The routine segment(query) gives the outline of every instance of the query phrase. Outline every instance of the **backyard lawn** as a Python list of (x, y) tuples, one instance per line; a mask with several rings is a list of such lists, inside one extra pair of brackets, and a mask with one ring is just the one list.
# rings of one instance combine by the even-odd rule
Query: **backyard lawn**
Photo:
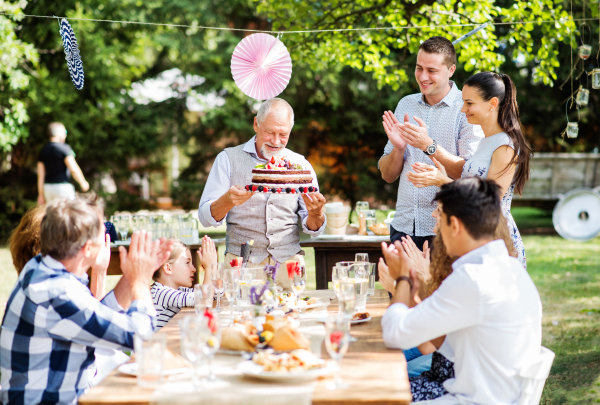
[[(542, 297), (544, 311), (543, 326), (543, 345), (556, 352), (556, 358), (542, 398), (542, 404), (586, 404), (600, 402), (600, 237), (586, 243), (569, 242), (557, 236), (523, 236), (527, 257), (528, 269)], [(0, 284), (0, 314), (4, 313), (4, 307), (9, 294), (16, 280), (16, 276), (8, 249), (3, 246), (0, 250), (0, 277), (5, 281)], [(309, 269), (307, 289), (315, 289), (314, 270), (314, 250), (306, 249), (307, 268)], [(114, 285), (119, 277), (113, 275), (108, 285)], [(220, 256), (222, 259), (224, 247), (220, 247)]]

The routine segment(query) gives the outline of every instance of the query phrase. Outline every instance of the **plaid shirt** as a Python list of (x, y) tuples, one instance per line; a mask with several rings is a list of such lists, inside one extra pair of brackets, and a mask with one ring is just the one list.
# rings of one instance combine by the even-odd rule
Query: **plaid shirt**
[(0, 400), (3, 404), (74, 404), (79, 396), (90, 386), (90, 382), (95, 373), (95, 348), (120, 349), (133, 349), (133, 334), (150, 334), (154, 329), (156, 313), (151, 304), (140, 300), (134, 301), (126, 313), (120, 312), (114, 294), (110, 293), (100, 302), (93, 297), (87, 287), (87, 274), (80, 279), (68, 272), (62, 264), (50, 257), (38, 255), (29, 261), (21, 273), (8, 301), (0, 334), (0, 351), (1, 383)]

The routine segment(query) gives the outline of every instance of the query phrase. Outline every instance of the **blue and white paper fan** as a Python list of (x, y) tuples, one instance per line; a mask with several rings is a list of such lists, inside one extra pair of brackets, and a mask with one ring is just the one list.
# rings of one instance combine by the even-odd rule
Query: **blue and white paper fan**
[(65, 18), (60, 21), (60, 34), (62, 38), (65, 55), (69, 72), (75, 86), (79, 91), (84, 87), (84, 73), (77, 42), (75, 35), (71, 26)]

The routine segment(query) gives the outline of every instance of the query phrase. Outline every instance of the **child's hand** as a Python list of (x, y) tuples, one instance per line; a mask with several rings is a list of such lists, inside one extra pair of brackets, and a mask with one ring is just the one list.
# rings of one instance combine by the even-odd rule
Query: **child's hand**
[(198, 251), (198, 255), (200, 264), (204, 267), (205, 271), (209, 271), (212, 264), (216, 264), (218, 261), (218, 256), (216, 248), (214, 242), (210, 237), (204, 236), (202, 240), (202, 244), (200, 249)]

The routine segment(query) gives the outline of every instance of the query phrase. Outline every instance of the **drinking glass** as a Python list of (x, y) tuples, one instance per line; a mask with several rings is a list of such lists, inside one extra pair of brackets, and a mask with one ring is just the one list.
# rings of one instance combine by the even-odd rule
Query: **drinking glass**
[[(304, 292), (306, 285), (306, 273), (305, 266), (298, 266), (297, 269), (298, 269), (293, 276), (292, 283), (292, 289), (296, 297), (296, 302), (299, 302), (302, 292)], [(297, 306), (299, 313), (301, 313), (301, 307)]]
[(340, 283), (345, 280), (347, 280), (348, 276), (346, 267), (338, 267), (337, 265), (332, 268), (332, 281), (334, 293), (339, 297), (340, 287)]
[(375, 279), (377, 267), (377, 263), (370, 263), (366, 262), (364, 263), (367, 269), (368, 279), (367, 293), (367, 297), (374, 296), (375, 294)]
[(111, 217), (111, 221), (115, 227), (116, 230), (119, 234), (121, 241), (126, 241), (128, 236), (130, 223), (129, 219), (130, 219), (129, 215), (116, 215)]
[(325, 345), (330, 356), (337, 364), (337, 369), (333, 381), (326, 384), (326, 388), (331, 390), (347, 388), (347, 384), (344, 383), (341, 377), (341, 365), (342, 359), (348, 349), (349, 343), (349, 322), (344, 318), (338, 317), (334, 315), (330, 315), (325, 325), (326, 331)]
[(215, 293), (217, 297), (217, 304), (213, 311), (219, 312), (223, 310), (220, 304), (220, 299), (224, 292), (223, 277), (223, 263), (212, 263), (211, 266), (211, 279), (213, 288)]
[(225, 294), (227, 298), (229, 304), (230, 310), (230, 316), (231, 324), (233, 324), (234, 307), (237, 307), (237, 296), (239, 291), (240, 285), (240, 281), (236, 269), (225, 269), (224, 272), (224, 286)]
[(180, 337), (181, 345), (181, 352), (182, 356), (191, 362), (193, 366), (193, 375), (192, 380), (195, 387), (201, 387), (200, 371), (205, 355), (203, 347), (204, 346), (200, 338), (202, 324), (203, 314), (201, 316), (193, 315), (188, 315), (179, 321), (181, 333)]
[(355, 284), (350, 280), (340, 281), (339, 287), (338, 306), (338, 315), (345, 317), (349, 321), (352, 317), (355, 311), (356, 303), (357, 299), (356, 290)]
[(164, 359), (166, 348), (166, 334), (155, 334), (148, 336), (141, 336), (136, 334), (134, 337), (134, 349), (137, 366), (137, 380), (138, 386), (151, 386), (163, 383)]
[(369, 257), (367, 253), (356, 253), (355, 256), (355, 261), (358, 262), (369, 262)]
[(361, 312), (365, 311), (366, 307), (366, 299), (369, 280), (370, 263), (364, 262), (355, 262), (349, 269), (349, 274), (351, 274), (355, 277), (350, 277), (348, 281), (354, 283), (356, 290), (356, 311)]
[(220, 346), (221, 338), (221, 330), (219, 326), (218, 313), (208, 312), (202, 319), (202, 323), (198, 335), (201, 342), (204, 353), (207, 357), (209, 365), (209, 374), (207, 378), (207, 382), (214, 382), (216, 379), (212, 365), (214, 357)]
[(214, 293), (211, 284), (194, 284), (195, 307), (196, 315), (203, 316), (207, 308), (212, 308), (212, 305), (214, 297)]

